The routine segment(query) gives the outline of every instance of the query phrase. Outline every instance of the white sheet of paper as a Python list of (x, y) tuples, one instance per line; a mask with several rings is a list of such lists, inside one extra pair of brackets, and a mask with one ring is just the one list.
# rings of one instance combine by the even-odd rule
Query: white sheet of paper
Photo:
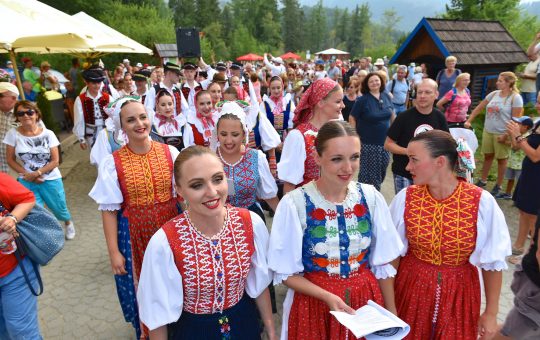
[[(410, 328), (406, 323), (390, 312), (369, 299), (368, 304), (358, 309), (353, 315), (343, 312), (339, 312), (331, 311), (330, 313), (335, 316), (338, 321), (347, 328), (357, 337), (365, 337), (369, 340), (385, 339), (392, 340), (399, 340), (404, 338), (409, 333)], [(378, 334), (371, 334), (375, 332), (392, 328), (397, 328), (394, 330), (389, 330), (386, 332)]]

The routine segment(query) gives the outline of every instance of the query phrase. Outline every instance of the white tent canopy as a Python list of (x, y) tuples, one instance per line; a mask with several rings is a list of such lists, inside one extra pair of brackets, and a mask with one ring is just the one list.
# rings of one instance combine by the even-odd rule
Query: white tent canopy
[(122, 53), (132, 53), (153, 54), (152, 50), (142, 45), (136, 41), (126, 36), (87, 14), (84, 12), (79, 12), (71, 17), (90, 32), (93, 32), (93, 35), (95, 46), (91, 51), (99, 52)]
[(47, 5), (35, 0), (0, 0), (0, 11), (4, 28), (0, 32), (0, 53), (6, 53), (10, 51), (17, 52), (52, 53), (65, 53), (75, 49), (93, 49), (94, 45), (92, 34), (82, 29), (72, 17)]
[(351, 53), (343, 51), (333, 48), (331, 48), (329, 49), (315, 53), (315, 55), (348, 55)]

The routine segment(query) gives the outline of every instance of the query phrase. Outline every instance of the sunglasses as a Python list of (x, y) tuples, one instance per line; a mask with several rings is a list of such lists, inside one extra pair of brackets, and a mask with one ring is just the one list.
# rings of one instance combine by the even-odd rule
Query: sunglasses
[(37, 112), (34, 110), (30, 109), (26, 111), (20, 111), (16, 112), (16, 115), (19, 117), (23, 117), (25, 115), (30, 116), (30, 117), (34, 115)]

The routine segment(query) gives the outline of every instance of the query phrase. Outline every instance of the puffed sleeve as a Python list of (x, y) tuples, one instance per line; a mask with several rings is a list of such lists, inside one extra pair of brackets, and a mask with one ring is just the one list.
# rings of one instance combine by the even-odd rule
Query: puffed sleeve
[(182, 137), (183, 139), (184, 147), (186, 148), (190, 146), (194, 145), (194, 139), (192, 127), (190, 123), (186, 123), (184, 128), (184, 132)]
[(484, 190), (481, 195), (477, 221), (477, 236), (475, 250), (471, 255), (469, 260), (472, 264), (477, 266), (484, 270), (499, 271), (508, 269), (505, 258), (511, 254), (511, 241), (504, 215), (493, 196)]
[(137, 301), (139, 308), (139, 315), (142, 322), (151, 330), (177, 321), (181, 316), (183, 305), (183, 295), (182, 278), (178, 270), (174, 260), (174, 256), (169, 244), (165, 232), (160, 228), (152, 237), (145, 251), (137, 292)]
[(266, 151), (277, 147), (281, 142), (280, 136), (270, 122), (265, 114), (261, 112), (258, 117), (259, 121), (258, 130), (259, 128), (259, 133), (261, 137), (261, 145), (263, 150)]
[(85, 125), (84, 118), (83, 109), (80, 97), (78, 95), (74, 103), (74, 120), (73, 133), (79, 140), (83, 140), (84, 139), (85, 131)]
[(406, 238), (406, 228), (404, 219), (404, 215), (406, 194), (406, 188), (404, 188), (395, 196), (391, 203), (389, 208), (391, 217), (394, 225), (396, 228), (399, 236), (404, 246), (402, 250), (400, 255), (403, 256), (407, 253), (408, 247), (408, 241)]
[(103, 159), (98, 168), (98, 176), (94, 185), (89, 194), (89, 195), (99, 206), (98, 210), (103, 211), (105, 210), (110, 211), (119, 210), (123, 201), (123, 196), (120, 187), (114, 161), (112, 154), (110, 154)]
[(109, 142), (107, 133), (113, 133), (106, 130), (107, 129), (103, 129), (97, 134), (96, 141), (91, 149), (90, 154), (90, 163), (99, 167), (100, 162), (108, 155), (112, 153), (111, 147)]
[(384, 279), (396, 276), (396, 269), (389, 263), (399, 257), (404, 246), (396, 229), (392, 220), (388, 206), (382, 194), (371, 185), (362, 184), (362, 190), (366, 196), (371, 216), (372, 224), (372, 241), (370, 247), (370, 255), (369, 260), (372, 271), (377, 279)]
[(295, 106), (294, 101), (290, 93), (288, 93), (287, 96), (289, 97), (290, 105), (290, 110), (289, 119), (287, 123), (288, 128), (291, 129), (294, 125), (293, 121), (294, 119)]
[[(176, 147), (169, 145), (168, 145), (171, 155), (172, 162), (174, 163), (180, 152)], [(176, 184), (174, 174), (174, 170), (173, 173), (172, 179), (172, 183), (173, 193), (175, 197), (176, 195)]]
[(257, 187), (256, 194), (258, 198), (263, 199), (269, 199), (273, 198), (277, 196), (278, 189), (275, 180), (270, 171), (269, 165), (265, 155), (262, 151), (258, 150), (257, 153), (258, 159), (258, 163), (259, 181)]
[[(297, 189), (284, 196), (278, 205), (273, 220), (270, 238), (270, 243), (268, 253), (268, 259), (269, 267), (274, 273), (273, 281), (275, 286), (279, 284), (290, 276), (303, 272), (304, 268), (302, 262), (302, 248), (303, 230), (300, 218), (292, 197), (294, 195), (301, 196), (301, 192)], [(303, 197), (297, 197), (297, 199), (303, 199)]]
[(146, 111), (149, 116), (151, 122), (153, 123), (154, 115), (155, 115), (156, 97), (156, 91), (154, 87), (152, 86), (149, 90), (146, 96), (144, 104)]
[(306, 158), (305, 143), (304, 138), (299, 130), (294, 129), (289, 132), (284, 143), (280, 161), (277, 166), (278, 172), (278, 178), (286, 182), (296, 185), (303, 181), (304, 171), (304, 163)]
[(255, 298), (259, 296), (268, 286), (272, 280), (272, 273), (268, 267), (267, 256), (269, 237), (267, 228), (263, 220), (254, 212), (250, 212), (254, 235), (255, 251), (252, 256), (251, 261), (252, 266), (248, 274), (246, 285), (246, 291), (250, 297)]

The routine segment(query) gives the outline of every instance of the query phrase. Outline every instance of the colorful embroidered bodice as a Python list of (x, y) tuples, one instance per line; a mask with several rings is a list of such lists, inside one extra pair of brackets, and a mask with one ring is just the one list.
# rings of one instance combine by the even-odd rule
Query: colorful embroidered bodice
[(142, 265), (145, 249), (154, 233), (165, 223), (178, 214), (176, 199), (173, 195), (172, 181), (173, 163), (168, 145), (152, 142), (151, 150), (147, 154), (141, 155), (134, 153), (125, 145), (113, 153), (119, 184), (124, 200), (122, 204), (124, 216), (128, 218), (130, 238), (132, 249), (133, 264), (135, 279), (138, 279)]
[(225, 163), (222, 161), (225, 173), (228, 179), (232, 179), (234, 183), (234, 195), (228, 195), (227, 202), (236, 207), (247, 208), (256, 202), (257, 198), (256, 194), (258, 184), (260, 179), (260, 175), (258, 169), (258, 155), (256, 150), (250, 149), (248, 148), (243, 156), (238, 163), (230, 165)]
[(291, 105), (292, 100), (290, 100), (285, 107), (285, 110), (279, 114), (275, 115), (272, 110), (268, 102), (264, 101), (265, 108), (267, 116), (270, 122), (278, 133), (283, 142), (284, 131), (292, 127), (288, 126), (289, 122), (290, 115)]
[(372, 228), (370, 211), (360, 185), (354, 182), (349, 185), (347, 197), (341, 204), (336, 204), (326, 201), (317, 189), (314, 182), (310, 182), (300, 189), (305, 199), (305, 207), (299, 207), (295, 200), (298, 209), (305, 209), (305, 221), (302, 248), (302, 260), (305, 272), (325, 272), (347, 278), (352, 273), (358, 271), (360, 266), (369, 266), (369, 247), (371, 243), (371, 232)]
[(304, 138), (305, 144), (306, 158), (304, 164), (304, 180), (297, 186), (301, 186), (313, 180), (317, 180), (320, 176), (320, 172), (319, 167), (316, 163), (315, 158), (316, 153), (315, 144), (315, 140), (317, 136), (318, 130), (315, 126), (308, 122), (309, 123), (302, 123), (295, 128), (300, 131)]
[(457, 266), (468, 262), (470, 256), (475, 249), (477, 232), (477, 217), (482, 190), (472, 184), (460, 181), (453, 194), (444, 200), (437, 200), (432, 197), (428, 190), (427, 186), (418, 186), (414, 185), (407, 188), (404, 218), (406, 226), (406, 236), (409, 243), (408, 253), (423, 261), (437, 265)]
[(189, 213), (185, 212), (164, 225), (163, 229), (173, 252), (176, 265), (181, 275), (184, 295), (183, 310), (195, 314), (210, 314), (220, 312), (237, 304), (244, 294), (247, 277), (251, 267), (251, 258), (254, 251), (254, 239), (251, 218), (248, 210), (227, 206), (227, 215), (225, 224), (221, 232), (213, 238), (209, 238), (200, 233), (191, 223), (189, 219)]

